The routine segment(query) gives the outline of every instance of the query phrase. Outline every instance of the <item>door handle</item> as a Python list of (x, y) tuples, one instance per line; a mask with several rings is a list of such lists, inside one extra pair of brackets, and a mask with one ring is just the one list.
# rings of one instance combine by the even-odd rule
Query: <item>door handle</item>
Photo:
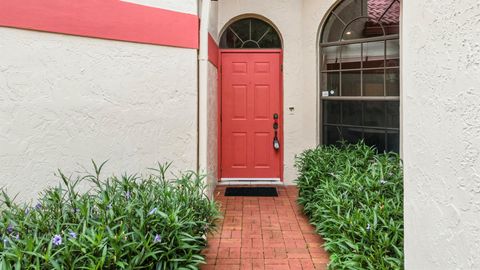
[(280, 144), (276, 134), (277, 134), (277, 131), (275, 131), (275, 136), (273, 140), (273, 147), (277, 152), (280, 148)]
[(278, 113), (274, 113), (273, 117), (274, 121), (273, 127), (274, 131), (273, 147), (277, 152), (280, 148), (280, 144), (278, 138), (278, 127), (279, 129), (278, 118), (279, 118)]

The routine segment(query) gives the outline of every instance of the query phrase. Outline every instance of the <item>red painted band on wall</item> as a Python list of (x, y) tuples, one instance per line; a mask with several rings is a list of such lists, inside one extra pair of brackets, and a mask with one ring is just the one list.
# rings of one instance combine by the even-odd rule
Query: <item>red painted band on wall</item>
[(199, 21), (196, 15), (183, 13), (114, 0), (0, 0), (0, 26), (3, 26), (59, 33), (108, 39), (189, 48), (197, 49), (199, 36)]
[(219, 49), (219, 48), (216, 42), (210, 34), (208, 34), (208, 59), (214, 66), (218, 68)]

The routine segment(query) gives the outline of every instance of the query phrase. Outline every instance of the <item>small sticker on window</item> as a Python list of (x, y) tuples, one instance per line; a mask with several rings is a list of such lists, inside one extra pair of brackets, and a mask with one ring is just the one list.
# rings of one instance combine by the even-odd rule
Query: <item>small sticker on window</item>
[(322, 96), (324, 97), (329, 96), (329, 91), (322, 91)]

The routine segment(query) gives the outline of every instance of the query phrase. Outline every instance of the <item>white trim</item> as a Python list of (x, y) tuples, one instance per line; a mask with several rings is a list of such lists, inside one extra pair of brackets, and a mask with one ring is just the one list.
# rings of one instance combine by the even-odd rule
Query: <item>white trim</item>
[(283, 181), (282, 183), (280, 179), (281, 178), (222, 178), (220, 182), (216, 183), (219, 185), (284, 185)]

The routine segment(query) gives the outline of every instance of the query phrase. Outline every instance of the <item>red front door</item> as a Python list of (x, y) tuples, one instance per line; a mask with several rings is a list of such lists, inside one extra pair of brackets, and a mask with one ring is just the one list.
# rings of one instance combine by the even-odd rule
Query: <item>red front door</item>
[[(281, 73), (280, 52), (228, 52), (222, 54), (222, 82), (222, 99), (221, 162), (222, 167), (221, 175), (222, 179), (243, 179), (248, 178), (253, 180), (258, 179), (273, 178), (280, 179), (281, 171), (281, 152), (283, 148), (281, 134), (282, 127), (280, 73)], [(275, 121), (279, 124), (276, 135), (280, 145), (280, 149), (274, 149), (275, 130), (274, 125)], [(278, 115), (278, 119), (274, 119), (274, 114)]]

